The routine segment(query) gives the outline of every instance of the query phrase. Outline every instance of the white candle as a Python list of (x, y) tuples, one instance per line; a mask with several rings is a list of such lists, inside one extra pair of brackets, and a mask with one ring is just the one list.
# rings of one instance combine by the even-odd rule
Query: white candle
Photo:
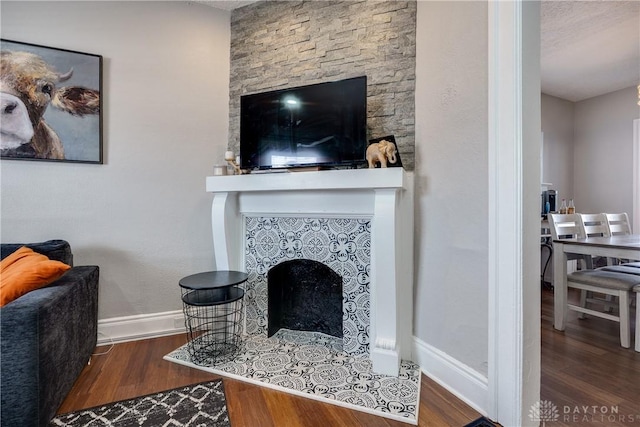
[(213, 174), (214, 176), (218, 176), (227, 175), (227, 165), (214, 165), (213, 170)]

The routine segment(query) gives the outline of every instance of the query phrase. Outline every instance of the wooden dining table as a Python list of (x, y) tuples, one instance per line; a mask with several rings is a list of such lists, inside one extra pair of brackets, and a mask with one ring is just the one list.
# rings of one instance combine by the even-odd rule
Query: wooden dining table
[(619, 235), (607, 237), (595, 237), (553, 240), (553, 272), (554, 294), (554, 329), (559, 330), (564, 330), (565, 326), (567, 311), (567, 253), (571, 253), (607, 257), (635, 260), (640, 260), (640, 234), (633, 234), (629, 235)]

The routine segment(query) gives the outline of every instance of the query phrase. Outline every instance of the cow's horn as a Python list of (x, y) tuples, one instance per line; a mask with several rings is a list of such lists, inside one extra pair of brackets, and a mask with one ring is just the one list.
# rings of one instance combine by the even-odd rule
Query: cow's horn
[(69, 79), (72, 75), (74, 71), (72, 67), (67, 73), (61, 74), (59, 76), (59, 82), (63, 82)]

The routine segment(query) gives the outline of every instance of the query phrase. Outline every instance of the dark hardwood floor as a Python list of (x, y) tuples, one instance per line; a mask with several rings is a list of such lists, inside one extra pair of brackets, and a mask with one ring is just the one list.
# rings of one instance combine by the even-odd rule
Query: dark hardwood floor
[[(553, 330), (553, 291), (544, 290), (542, 296), (542, 376), (541, 399), (550, 401), (557, 408), (559, 419), (549, 425), (557, 426), (621, 426), (640, 425), (640, 353), (620, 347), (617, 323), (595, 318), (579, 320), (576, 313), (570, 312), (566, 331), (561, 332)], [(58, 412), (63, 413), (218, 378), (212, 374), (164, 361), (162, 357), (185, 342), (184, 334), (115, 345), (108, 354), (94, 356), (90, 365), (86, 367)], [(330, 427), (405, 427), (407, 424), (229, 379), (224, 379), (229, 414), (233, 427)], [(462, 426), (481, 416), (432, 380), (422, 375), (419, 426)], [(106, 352), (107, 347), (99, 347), (96, 353)]]
[[(564, 332), (553, 330), (553, 291), (544, 290), (542, 296), (542, 306), (541, 399), (551, 401), (558, 408), (559, 420), (548, 425), (557, 426), (640, 426), (640, 354), (633, 350), (633, 336), (635, 330), (632, 326), (632, 348), (626, 350), (620, 346), (618, 323), (599, 318), (589, 317), (585, 319), (578, 319), (578, 313), (570, 311), (566, 328)], [(570, 293), (570, 299), (577, 303), (578, 293)], [(631, 309), (632, 319), (635, 319), (635, 310)]]
[[(219, 378), (218, 376), (163, 360), (164, 355), (185, 343), (185, 334), (167, 337), (117, 344), (107, 354), (94, 356), (91, 363), (84, 370), (58, 412), (64, 413), (157, 392), (173, 388)], [(230, 420), (233, 427), (406, 427), (408, 424), (304, 398), (235, 380), (225, 378), (224, 383)], [(421, 396), (419, 414), (419, 426), (462, 426), (478, 418), (479, 414), (436, 383), (423, 375), (421, 382)], [(99, 347), (95, 353), (107, 352), (107, 347)]]

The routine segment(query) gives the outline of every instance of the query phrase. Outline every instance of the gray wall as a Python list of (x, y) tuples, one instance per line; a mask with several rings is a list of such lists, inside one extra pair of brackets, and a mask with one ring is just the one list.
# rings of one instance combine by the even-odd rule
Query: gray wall
[(71, 243), (77, 265), (95, 264), (100, 266), (100, 319), (181, 309), (177, 282), (181, 276), (213, 268), (210, 213), (211, 197), (205, 191), (205, 176), (212, 174), (212, 165), (222, 160), (226, 146), (228, 117), (229, 43), (229, 13), (194, 3), (179, 2), (20, 2), (1, 1), (1, 34), (3, 38), (99, 54), (104, 57), (104, 165), (95, 165), (5, 160), (1, 161), (1, 237), (3, 242), (23, 242), (62, 238)]
[(488, 371), (488, 129), (487, 3), (472, 2), (419, 2), (417, 40), (416, 129), (415, 226), (416, 230), (415, 251), (416, 280), (414, 318), (414, 336), (485, 375)]
[(230, 148), (238, 153), (240, 95), (366, 75), (368, 79), (368, 139), (393, 134), (396, 140), (403, 164), (407, 170), (413, 170), (415, 136), (414, 115), (416, 3), (400, 1), (380, 2), (332, 2), (316, 1), (298, 2), (287, 1), (283, 2), (259, 2), (233, 11), (231, 17), (231, 67), (229, 121)]
[(574, 141), (574, 187), (576, 208), (578, 212), (592, 213), (603, 212), (627, 212), (633, 224), (633, 120), (640, 118), (640, 108), (637, 104), (638, 94), (636, 87), (632, 87), (589, 99), (575, 104)]
[(548, 95), (542, 94), (541, 99), (542, 130), (544, 135), (543, 170), (542, 182), (554, 184), (549, 188), (558, 191), (559, 197), (569, 199), (574, 197), (573, 176), (573, 150), (574, 128), (574, 103), (569, 101)]
[(544, 133), (544, 174), (543, 181), (553, 183), (552, 188), (560, 191), (560, 198), (573, 198), (578, 212), (590, 213), (609, 212), (627, 212), (633, 223), (633, 120), (640, 118), (640, 109), (637, 105), (637, 87), (631, 87), (575, 103), (547, 95), (542, 94), (542, 129)]
[[(29, 241), (66, 237), (74, 247), (77, 263), (101, 265), (100, 319), (180, 309), (176, 282), (183, 275), (213, 267), (210, 216), (210, 198), (204, 191), (204, 177), (211, 174), (211, 166), (221, 161), (226, 148), (229, 119), (229, 13), (189, 2), (2, 2), (2, 37), (101, 54), (105, 57), (105, 166), (2, 161), (2, 241)], [(406, 20), (417, 19), (416, 122), (416, 273), (414, 335), (481, 373), (487, 374), (487, 232), (487, 3), (472, 2), (421, 2), (408, 4), (418, 14)], [(371, 19), (380, 25), (380, 33), (371, 28), (360, 51), (396, 46), (403, 50), (416, 39), (404, 32), (407, 26), (385, 33), (385, 14), (373, 14), (374, 8), (398, 4), (391, 2), (365, 8)], [(381, 83), (382, 89), (414, 84), (412, 65), (388, 69), (389, 78), (405, 83)], [(336, 3), (314, 2), (316, 8), (326, 7), (329, 26), (349, 20), (336, 14)], [(373, 119), (410, 130), (414, 122), (413, 114), (397, 118)], [(393, 96), (408, 99), (413, 109), (413, 89)], [(288, 85), (296, 85), (296, 79), (277, 67)], [(308, 82), (341, 78), (340, 74), (311, 78)], [(384, 67), (372, 64), (366, 73), (379, 73)], [(413, 136), (407, 137), (405, 150), (413, 150)], [(400, 131), (384, 127), (379, 132), (399, 135)], [(64, 19), (74, 21), (74, 27), (60, 27)], [(290, 12), (301, 6), (297, 3), (285, 3)], [(277, 26), (275, 22), (255, 31)]]

